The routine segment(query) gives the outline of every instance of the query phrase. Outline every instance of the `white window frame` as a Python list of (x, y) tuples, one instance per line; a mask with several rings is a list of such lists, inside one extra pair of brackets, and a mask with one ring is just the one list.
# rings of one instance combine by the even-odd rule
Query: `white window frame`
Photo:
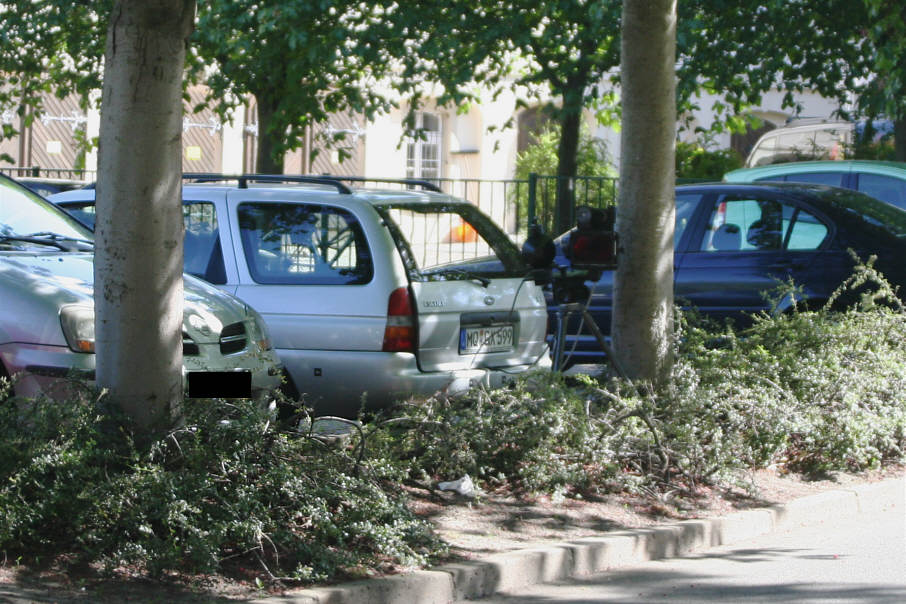
[[(438, 114), (422, 112), (418, 112), (415, 117), (415, 129), (420, 132), (420, 136), (412, 136), (408, 139), (406, 154), (406, 177), (416, 179), (435, 179), (442, 178), (443, 126), (442, 117)], [(437, 125), (436, 131), (425, 128), (426, 116), (435, 120)]]

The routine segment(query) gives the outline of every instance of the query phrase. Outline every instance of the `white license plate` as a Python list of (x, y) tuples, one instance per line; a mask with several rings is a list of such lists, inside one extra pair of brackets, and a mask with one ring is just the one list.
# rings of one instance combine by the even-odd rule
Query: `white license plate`
[(514, 325), (507, 324), (487, 327), (469, 327), (461, 329), (459, 352), (465, 354), (512, 350), (514, 340)]

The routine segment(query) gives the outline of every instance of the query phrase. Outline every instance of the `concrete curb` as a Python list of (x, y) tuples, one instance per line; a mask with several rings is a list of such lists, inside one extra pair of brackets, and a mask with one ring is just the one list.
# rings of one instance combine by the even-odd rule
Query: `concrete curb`
[(664, 558), (681, 556), (706, 547), (731, 544), (768, 533), (884, 509), (894, 506), (906, 509), (906, 476), (846, 489), (827, 491), (771, 507), (744, 511), (717, 518), (685, 521), (651, 528), (616, 532), (548, 546), (497, 554), (480, 560), (446, 565), (435, 569), (329, 587), (303, 590), (280, 596), (257, 600), (257, 604), (445, 604), (464, 599), (476, 599), (535, 584), (556, 581)]

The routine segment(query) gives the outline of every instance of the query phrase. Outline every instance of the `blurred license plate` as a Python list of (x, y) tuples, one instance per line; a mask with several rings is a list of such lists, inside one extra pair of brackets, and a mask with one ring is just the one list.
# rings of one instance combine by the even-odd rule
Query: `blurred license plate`
[(467, 354), (479, 352), (490, 352), (510, 350), (513, 348), (514, 334), (514, 325), (498, 325), (487, 327), (470, 327), (461, 329), (460, 338), (460, 353)]
[(187, 373), (187, 394), (189, 398), (251, 398), (251, 372), (247, 371), (213, 372), (198, 371)]

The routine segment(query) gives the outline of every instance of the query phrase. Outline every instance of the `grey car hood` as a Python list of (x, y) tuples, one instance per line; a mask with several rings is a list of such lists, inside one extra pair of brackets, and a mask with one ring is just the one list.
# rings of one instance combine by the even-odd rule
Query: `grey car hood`
[[(62, 307), (71, 304), (93, 305), (93, 255), (88, 253), (44, 253), (11, 252), (0, 254), (0, 297), (4, 304), (4, 314), (0, 321), (0, 331), (6, 330), (9, 340), (55, 345), (66, 345), (59, 322), (59, 312)], [(218, 289), (196, 278), (184, 275), (184, 329), (198, 343), (217, 342), (222, 328), (226, 325), (244, 320), (247, 314), (244, 304)]]

